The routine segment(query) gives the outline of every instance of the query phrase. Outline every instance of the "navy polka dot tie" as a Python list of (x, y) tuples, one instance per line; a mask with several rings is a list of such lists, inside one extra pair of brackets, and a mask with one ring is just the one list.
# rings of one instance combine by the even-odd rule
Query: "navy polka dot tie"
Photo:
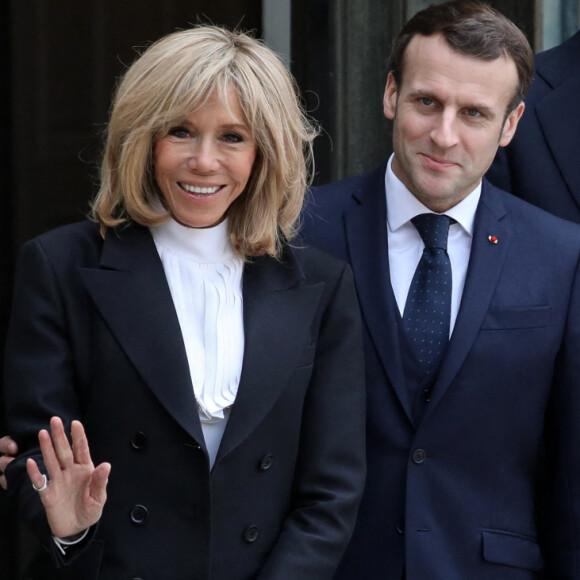
[(449, 340), (452, 276), (450, 260), (447, 251), (447, 242), (450, 224), (456, 221), (447, 216), (428, 213), (419, 215), (411, 220), (426, 245), (410, 286), (403, 317), (404, 329), (425, 372), (430, 373), (435, 370)]

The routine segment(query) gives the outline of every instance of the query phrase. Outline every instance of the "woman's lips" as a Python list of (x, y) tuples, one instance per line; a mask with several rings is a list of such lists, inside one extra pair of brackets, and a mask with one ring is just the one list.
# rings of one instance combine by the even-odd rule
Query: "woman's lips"
[(212, 195), (216, 193), (220, 190), (222, 186), (195, 186), (180, 182), (179, 185), (182, 189), (188, 193), (192, 194), (203, 195)]

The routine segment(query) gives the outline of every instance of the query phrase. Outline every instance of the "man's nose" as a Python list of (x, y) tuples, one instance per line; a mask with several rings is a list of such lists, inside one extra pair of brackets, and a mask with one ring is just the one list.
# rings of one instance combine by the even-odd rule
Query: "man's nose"
[(442, 149), (449, 149), (458, 143), (457, 125), (457, 120), (455, 114), (450, 112), (443, 112), (437, 119), (437, 121), (430, 134), (431, 138), (436, 145)]

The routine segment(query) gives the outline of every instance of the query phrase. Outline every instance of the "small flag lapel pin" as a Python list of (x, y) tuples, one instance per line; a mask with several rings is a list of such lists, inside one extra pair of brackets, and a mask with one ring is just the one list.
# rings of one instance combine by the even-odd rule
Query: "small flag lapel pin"
[(488, 238), (489, 242), (493, 243), (491, 244), (496, 244), (498, 243), (498, 239), (497, 237), (493, 235), (489, 235)]

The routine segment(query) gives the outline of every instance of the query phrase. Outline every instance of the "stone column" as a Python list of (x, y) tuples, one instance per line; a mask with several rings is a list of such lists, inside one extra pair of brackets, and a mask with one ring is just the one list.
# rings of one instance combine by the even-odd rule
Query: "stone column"
[(387, 61), (393, 38), (403, 23), (405, 0), (380, 1), (374, 0), (295, 0), (293, 4), (292, 23), (292, 70), (298, 81), (312, 116), (321, 123), (323, 131), (316, 144), (317, 182), (322, 183), (367, 171), (385, 159), (391, 151), (391, 127), (382, 114), (382, 99), (387, 73)]

